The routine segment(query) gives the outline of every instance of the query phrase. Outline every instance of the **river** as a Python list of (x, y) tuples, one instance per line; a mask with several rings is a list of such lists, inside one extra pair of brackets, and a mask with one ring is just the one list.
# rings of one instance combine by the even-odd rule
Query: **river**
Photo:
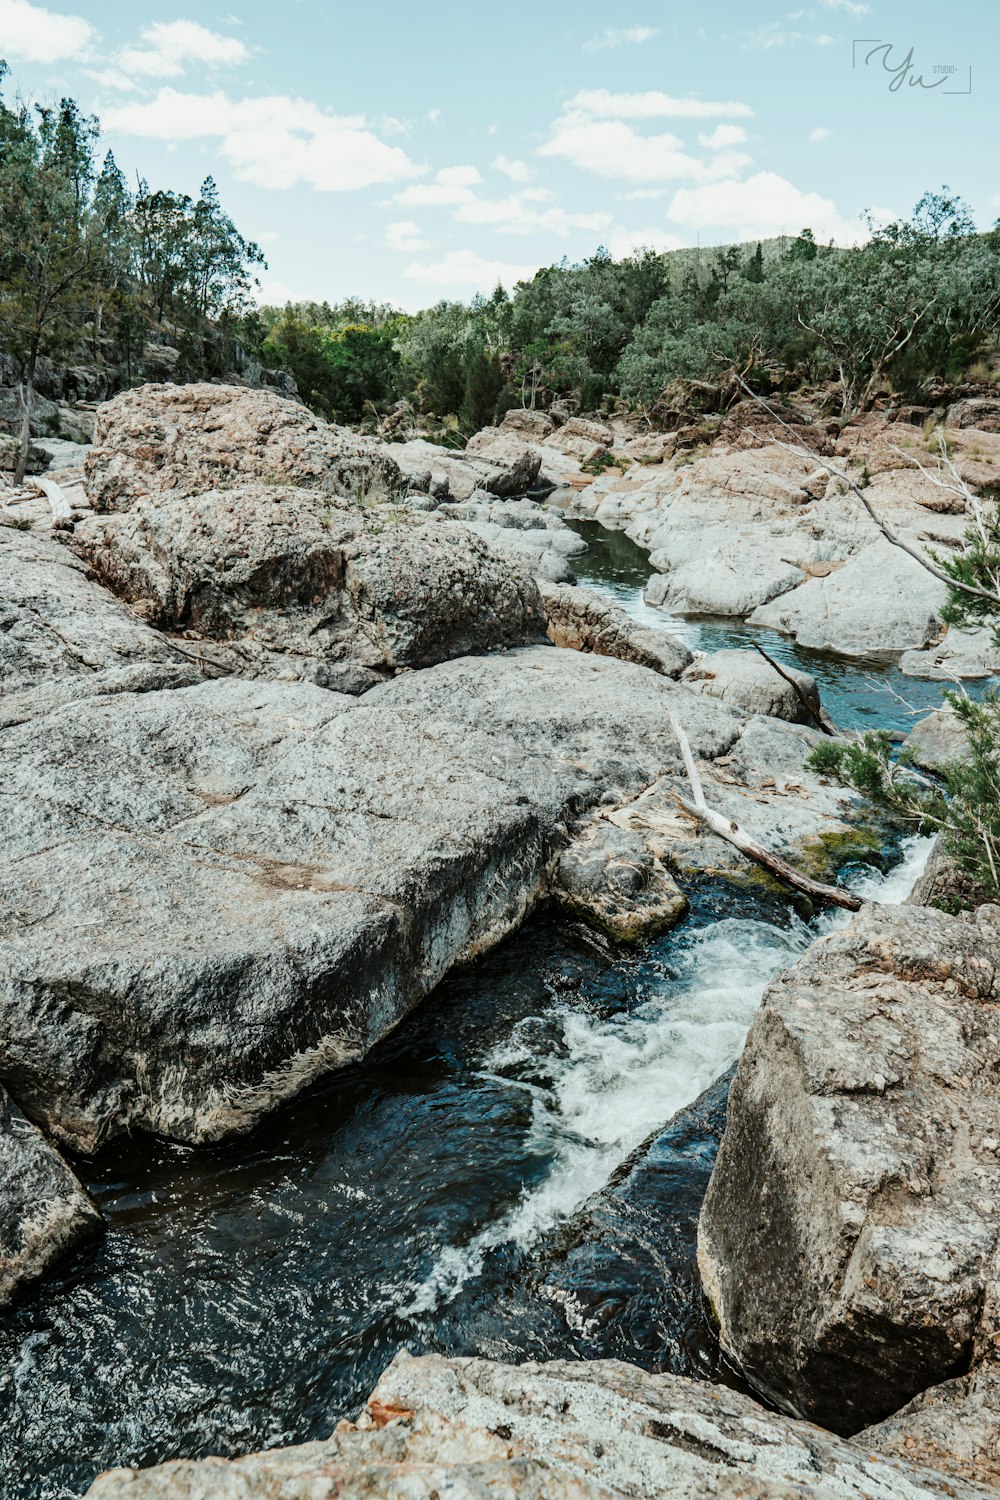
[[(320, 1436), (357, 1407), (396, 1350), (479, 1353), (498, 1358), (626, 1356), (655, 1368), (732, 1381), (702, 1307), (693, 1266), (695, 1221), (724, 1116), (724, 1090), (672, 1129), (661, 1128), (731, 1066), (768, 980), (844, 914), (803, 922), (788, 908), (709, 882), (695, 890), (689, 915), (676, 930), (639, 952), (621, 955), (582, 928), (539, 915), (489, 956), (451, 977), (360, 1066), (344, 1071), (239, 1142), (207, 1151), (139, 1139), (75, 1165), (107, 1217), (107, 1235), (0, 1322), (0, 1491), (9, 1500), (78, 1496), (104, 1466), (246, 1450)], [(940, 686), (905, 680), (889, 663), (816, 658), (776, 638), (767, 648), (814, 671), (837, 722), (907, 726), (911, 720), (897, 693), (916, 704), (940, 701)], [(626, 537), (586, 527), (592, 551), (576, 565), (580, 580), (608, 590), (640, 617), (673, 630), (701, 649), (747, 641), (732, 623), (670, 621), (641, 603), (644, 557)], [(581, 1209), (658, 1130), (647, 1164), (632, 1180), (626, 1215), (643, 1229), (630, 1239), (611, 1211), (580, 1219)], [(857, 869), (847, 878), (885, 900), (903, 899), (927, 854), (927, 840), (905, 840), (889, 873)], [(656, 1244), (655, 1275), (636, 1244)]]

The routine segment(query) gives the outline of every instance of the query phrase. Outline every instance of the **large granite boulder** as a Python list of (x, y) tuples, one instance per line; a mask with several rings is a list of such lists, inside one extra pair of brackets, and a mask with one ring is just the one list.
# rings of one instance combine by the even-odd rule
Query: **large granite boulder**
[(732, 711), (640, 666), (545, 645), (405, 673), (357, 700), (302, 683), (258, 683), (232, 678), (170, 691), (91, 698), (5, 731), (5, 796), (0, 801), (0, 935), (0, 1074), (27, 1113), (69, 1146), (89, 1152), (110, 1135), (138, 1127), (190, 1142), (214, 1140), (247, 1128), (319, 1076), (361, 1057), (456, 964), (483, 951), (511, 932), (546, 892), (553, 857), (567, 838), (567, 819), (629, 799), (681, 764), (674, 736), (664, 732), (668, 707), (684, 723), (696, 754), (708, 761), (729, 749), (741, 727)]
[(537, 478), (541, 464), (541, 455), (536, 447), (510, 431), (488, 426), (470, 438), (464, 451), (466, 455), (482, 460), (499, 469), (501, 474), (489, 488), (499, 496), (515, 497), (525, 495)]
[(547, 635), (558, 646), (632, 661), (668, 676), (677, 677), (692, 660), (692, 653), (684, 644), (666, 632), (643, 626), (636, 622), (621, 605), (589, 589), (545, 582), (540, 587), (547, 623)]
[(749, 650), (727, 649), (699, 656), (684, 670), (683, 679), (688, 686), (728, 703), (742, 713), (780, 718), (793, 723), (815, 725), (819, 722), (821, 713), (820, 697), (815, 679), (809, 674), (793, 668), (784, 668), (785, 676), (760, 655)]
[(468, 500), (476, 490), (484, 490), (498, 497), (523, 496), (537, 477), (540, 461), (531, 448), (512, 434), (486, 429), (483, 453), (478, 453), (475, 447), (463, 449), (447, 449), (421, 439), (391, 445), (388, 449), (411, 488), (443, 499)]
[(732, 1390), (668, 1375), (653, 1375), (619, 1361), (561, 1362), (508, 1366), (481, 1359), (414, 1358), (401, 1353), (386, 1370), (356, 1422), (343, 1421), (327, 1439), (232, 1460), (177, 1461), (146, 1470), (113, 1470), (95, 1480), (87, 1500), (333, 1500), (375, 1500), (375, 1496), (427, 1500), (446, 1495), (457, 1500), (707, 1500), (801, 1500), (809, 1494), (820, 1500), (986, 1500), (992, 1491), (886, 1455), (876, 1455), (806, 1424), (777, 1415)]
[(64, 1161), (0, 1087), (0, 1310), (5, 1308), (26, 1288), (48, 1272), (57, 1262), (101, 1230), (101, 1215)]
[(699, 1264), (724, 1347), (762, 1391), (783, 1408), (846, 1432), (884, 1418), (926, 1387), (950, 1377), (971, 1358), (1000, 1233), (1000, 1135), (997, 1106), (1000, 928), (990, 920), (998, 909), (984, 906), (975, 921), (908, 904), (901, 907), (867, 906), (850, 925), (815, 943), (803, 958), (770, 985), (750, 1033), (731, 1092), (727, 1128), (699, 1223)]
[(143, 497), (193, 495), (249, 482), (310, 488), (365, 504), (389, 498), (402, 488), (400, 470), (383, 445), (321, 420), (302, 406), (271, 391), (202, 383), (188, 385), (152, 384), (123, 392), (97, 410), (94, 445), (85, 462), (87, 492), (96, 511), (125, 511)]
[(951, 708), (946, 706), (931, 712), (918, 722), (905, 738), (904, 745), (918, 767), (941, 774), (948, 766), (969, 759), (969, 746), (963, 725)]
[(73, 546), (106, 585), (158, 628), (231, 644), (239, 658), (222, 657), (230, 670), (262, 675), (291, 674), (343, 691), (360, 691), (390, 673), (470, 653), (521, 644), (542, 637), (544, 621), (537, 588), (524, 569), (500, 559), (477, 535), (428, 514), (332, 505), (318, 490), (254, 484), (189, 496), (160, 495), (134, 501), (129, 510), (90, 518), (76, 527)]

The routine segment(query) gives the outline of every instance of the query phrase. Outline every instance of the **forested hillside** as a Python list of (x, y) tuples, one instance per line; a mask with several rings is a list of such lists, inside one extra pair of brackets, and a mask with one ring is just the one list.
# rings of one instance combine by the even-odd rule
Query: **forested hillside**
[(669, 388), (676, 379), (722, 382), (736, 374), (769, 393), (826, 383), (831, 408), (846, 417), (865, 410), (886, 387), (914, 396), (929, 379), (990, 378), (1000, 310), (1000, 229), (978, 233), (966, 204), (948, 188), (924, 194), (909, 220), (871, 226), (866, 244), (846, 250), (818, 243), (807, 226), (796, 238), (661, 255), (650, 249), (616, 261), (602, 247), (582, 263), (545, 266), (530, 281), (464, 302), (447, 300), (416, 314), (357, 298), (256, 309), (253, 294), (262, 252), (236, 230), (208, 177), (196, 198), (138, 180), (133, 190), (109, 151), (100, 162), (98, 123), (68, 98), (52, 108), (0, 102), (0, 382), (23, 390), (23, 442), (27, 444), (29, 391), (101, 397), (150, 379), (259, 378), (268, 367), (289, 373), (306, 403), (327, 418), (354, 423), (380, 419), (399, 402), (441, 440), (458, 443), (514, 406), (547, 407), (556, 401), (583, 413), (625, 404), (662, 423), (670, 418)]

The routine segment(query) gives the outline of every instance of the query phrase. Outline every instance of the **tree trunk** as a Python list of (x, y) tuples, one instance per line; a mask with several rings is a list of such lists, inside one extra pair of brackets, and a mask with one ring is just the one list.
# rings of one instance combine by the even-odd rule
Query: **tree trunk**
[(23, 483), (26, 471), (30, 446), (30, 423), (37, 355), (37, 351), (32, 351), (27, 368), (26, 377), (18, 386), (18, 394), (22, 409), (20, 444), (14, 472), (14, 482), (18, 487)]

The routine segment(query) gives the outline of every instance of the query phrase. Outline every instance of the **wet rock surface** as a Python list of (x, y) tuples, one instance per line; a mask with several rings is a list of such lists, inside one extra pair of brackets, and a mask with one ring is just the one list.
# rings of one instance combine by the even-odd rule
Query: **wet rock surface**
[(758, 1387), (786, 1409), (846, 1431), (885, 1417), (925, 1387), (945, 1380), (972, 1357), (997, 1241), (1000, 1146), (996, 1129), (997, 1015), (1000, 929), (989, 921), (957, 918), (909, 904), (898, 908), (867, 906), (849, 926), (823, 939), (769, 987), (749, 1036), (731, 1093), (727, 1128), (699, 1224), (699, 1264), (725, 1347)]
[(543, 1500), (591, 1500), (659, 1495), (698, 1500), (707, 1495), (745, 1500), (794, 1500), (806, 1494), (845, 1500), (921, 1500), (931, 1496), (982, 1497), (989, 1491), (883, 1455), (877, 1457), (808, 1425), (767, 1412), (744, 1395), (676, 1377), (651, 1375), (618, 1361), (532, 1363), (515, 1368), (478, 1359), (411, 1358), (401, 1354), (385, 1372), (356, 1422), (340, 1424), (329, 1440), (239, 1459), (167, 1464), (151, 1471), (115, 1471), (99, 1478), (88, 1492), (90, 1500), (230, 1500), (304, 1500), (322, 1495), (353, 1497), (398, 1494), (430, 1500), (433, 1495), (521, 1497)]
[(57, 1262), (100, 1231), (101, 1216), (66, 1163), (0, 1088), (0, 1310), (5, 1308), (28, 1287), (45, 1275)]

